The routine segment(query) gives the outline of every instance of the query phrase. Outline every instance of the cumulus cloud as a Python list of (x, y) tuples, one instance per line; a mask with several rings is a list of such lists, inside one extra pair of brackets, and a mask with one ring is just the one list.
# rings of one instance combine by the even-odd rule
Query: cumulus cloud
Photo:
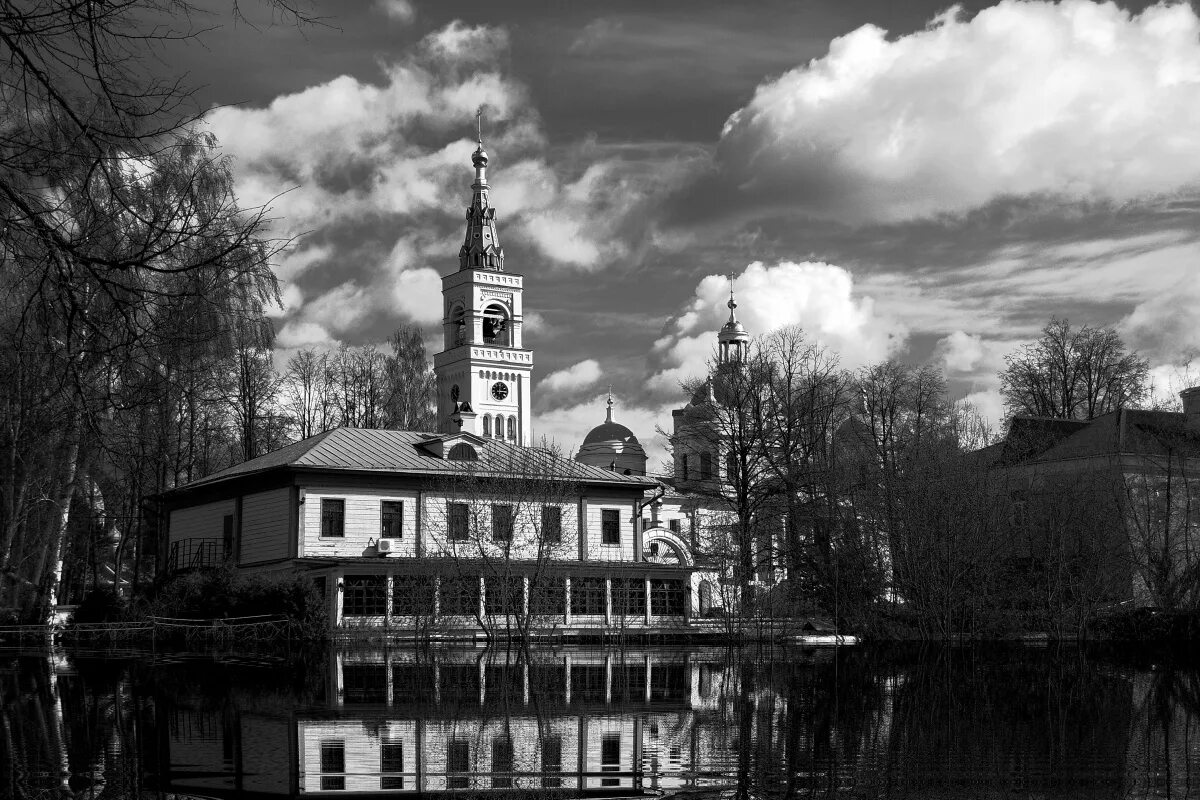
[(596, 383), (600, 379), (601, 373), (600, 367), (597, 361), (593, 359), (586, 359), (567, 368), (550, 373), (539, 383), (538, 391), (546, 393), (571, 392), (586, 388)]
[(1200, 355), (1200, 288), (1194, 276), (1188, 276), (1170, 290), (1154, 294), (1138, 304), (1117, 326), (1130, 347), (1156, 363), (1177, 364), (1187, 362)]
[(718, 148), (719, 168), (725, 179), (763, 202), (802, 203), (811, 213), (858, 221), (895, 221), (970, 210), (1002, 197), (1033, 196), (1124, 202), (1167, 195), (1195, 187), (1200, 180), (1200, 21), (1188, 3), (1154, 5), (1138, 14), (1088, 0), (1004, 0), (970, 18), (957, 6), (934, 19), (926, 29), (889, 40), (883, 29), (868, 24), (832, 41), (826, 55), (759, 86), (752, 100), (726, 121)]
[(286, 287), (293, 285), (306, 302), (284, 317), (318, 324), (344, 339), (359, 340), (382, 334), (381, 326), (407, 320), (432, 325), (440, 316), (438, 274), (454, 267), (462, 233), (462, 207), (470, 200), (472, 120), (477, 107), (485, 107), (484, 139), (492, 160), (491, 180), (503, 244), (526, 245), (554, 266), (591, 271), (622, 260), (648, 224), (643, 211), (680, 172), (680, 161), (697, 154), (663, 156), (659, 146), (636, 152), (584, 142), (566, 147), (566, 156), (551, 162), (537, 112), (531, 105), (526, 87), (506, 73), (508, 34), (502, 29), (454, 22), (430, 34), (399, 60), (382, 66), (381, 80), (371, 81), (345, 75), (275, 99), (263, 107), (222, 107), (208, 113), (207, 123), (233, 157), (238, 195), (246, 205), (269, 206), (278, 236), (300, 236), (304, 246), (283, 258), (278, 273)]
[(410, 0), (376, 0), (376, 7), (386, 16), (404, 23), (409, 23), (415, 18), (416, 12)]
[[(752, 336), (761, 336), (784, 326), (800, 325), (809, 337), (836, 352), (845, 366), (854, 367), (886, 358), (904, 342), (908, 332), (899, 321), (878, 312), (874, 299), (856, 294), (852, 275), (842, 267), (820, 262), (797, 263), (784, 261), (772, 266), (753, 261), (736, 279), (737, 316)], [(710, 275), (701, 280), (690, 299), (667, 324), (664, 334), (656, 343), (651, 357), (657, 367), (649, 383), (655, 391), (677, 393), (680, 382), (703, 375), (716, 347), (716, 333), (728, 318), (729, 283), (726, 276)]]
[(276, 346), (285, 349), (320, 346), (328, 346), (334, 343), (333, 339), (325, 328), (318, 324), (310, 322), (298, 322), (294, 321), (286, 323), (276, 336)]

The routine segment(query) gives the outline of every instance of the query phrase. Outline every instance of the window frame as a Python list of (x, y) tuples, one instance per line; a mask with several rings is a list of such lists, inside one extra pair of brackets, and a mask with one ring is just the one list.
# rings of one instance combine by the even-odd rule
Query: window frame
[(542, 540), (549, 544), (562, 544), (562, 507), (557, 505), (542, 505), (541, 510), (541, 528)]
[[(385, 617), (389, 599), (387, 590), (388, 582), (387, 576), (379, 575), (348, 575), (343, 578), (342, 617)], [(355, 601), (355, 612), (349, 611), (352, 596)], [(377, 588), (379, 597), (372, 597), (371, 593)], [(368, 608), (378, 610), (367, 611)], [(361, 614), (358, 609), (363, 609)]]
[[(380, 538), (397, 539), (402, 539), (404, 532), (404, 501), (395, 499), (380, 499)], [(395, 516), (394, 535), (384, 523), (390, 514)], [(392, 507), (391, 511), (387, 510), (390, 505)]]
[[(320, 525), (319, 538), (326, 539), (345, 539), (345, 508), (346, 502), (345, 498), (322, 497), (320, 501)], [(333, 527), (331, 523), (336, 518), (338, 524), (336, 533), (326, 532)], [(328, 513), (327, 509), (333, 510), (336, 506), (339, 510), (336, 514)]]
[(511, 545), (514, 539), (516, 510), (512, 504), (492, 503), (491, 508), (492, 539), (493, 543)]
[(604, 577), (584, 576), (572, 577), (571, 586), (571, 612), (573, 616), (605, 616), (607, 605), (607, 581)]
[(470, 511), (467, 503), (455, 502), (447, 502), (447, 541), (453, 542), (470, 541)]
[(616, 509), (601, 509), (601, 537), (600, 544), (607, 546), (620, 546), (621, 542), (620, 517), (620, 510)]

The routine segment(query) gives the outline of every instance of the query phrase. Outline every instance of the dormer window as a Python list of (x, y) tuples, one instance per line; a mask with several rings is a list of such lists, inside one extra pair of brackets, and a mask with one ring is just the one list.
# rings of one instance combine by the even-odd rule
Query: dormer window
[(447, 456), (448, 460), (463, 461), (478, 461), (478, 455), (475, 449), (471, 445), (464, 443), (460, 443), (453, 446), (450, 450)]

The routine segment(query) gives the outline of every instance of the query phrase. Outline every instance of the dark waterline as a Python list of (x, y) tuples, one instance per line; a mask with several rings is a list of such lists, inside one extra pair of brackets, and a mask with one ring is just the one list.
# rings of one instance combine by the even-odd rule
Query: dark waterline
[(525, 654), (491, 650), (332, 650), (295, 656), (152, 654), (110, 652), (0, 653), (0, 798), (125, 798), (182, 795), (227, 798), (357, 795), (628, 796), (683, 793), (688, 796), (909, 798), (1042, 797), (1103, 798), (1200, 797), (1200, 670), (1173, 661), (1059, 649), (988, 648), (900, 650), (859, 649), (747, 652), (712, 649), (538, 650)]

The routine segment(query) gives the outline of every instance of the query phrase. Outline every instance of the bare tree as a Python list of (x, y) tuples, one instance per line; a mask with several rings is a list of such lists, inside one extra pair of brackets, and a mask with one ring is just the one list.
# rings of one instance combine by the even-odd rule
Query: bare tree
[(1128, 352), (1114, 328), (1072, 327), (1067, 320), (1054, 318), (1043, 330), (1041, 339), (1006, 357), (1006, 368), (1000, 373), (1001, 389), (1009, 414), (1088, 420), (1121, 408), (1132, 406), (1145, 398), (1148, 391), (1148, 361)]

